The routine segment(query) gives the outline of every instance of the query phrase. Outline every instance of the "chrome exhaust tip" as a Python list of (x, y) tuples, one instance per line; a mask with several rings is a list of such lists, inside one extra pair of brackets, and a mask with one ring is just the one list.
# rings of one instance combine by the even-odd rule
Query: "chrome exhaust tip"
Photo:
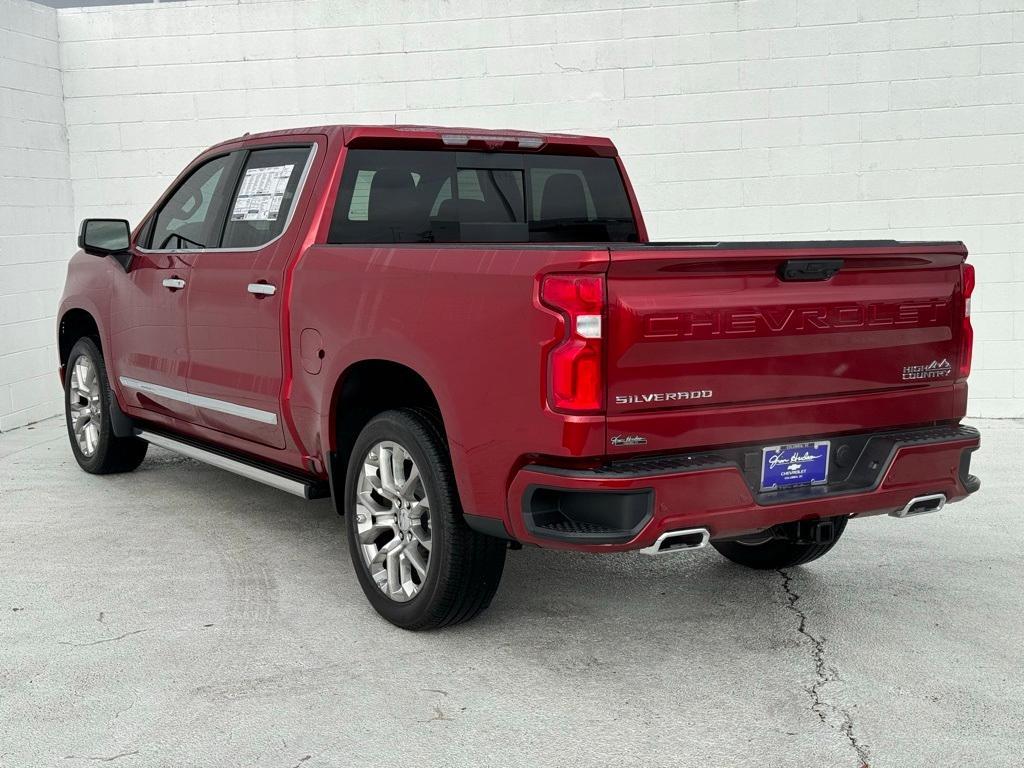
[(946, 505), (946, 496), (943, 494), (931, 494), (912, 498), (902, 509), (891, 512), (890, 516), (901, 519), (939, 511)]
[(651, 546), (638, 550), (643, 554), (651, 556), (700, 549), (708, 545), (710, 541), (710, 532), (705, 528), (695, 528), (664, 532)]

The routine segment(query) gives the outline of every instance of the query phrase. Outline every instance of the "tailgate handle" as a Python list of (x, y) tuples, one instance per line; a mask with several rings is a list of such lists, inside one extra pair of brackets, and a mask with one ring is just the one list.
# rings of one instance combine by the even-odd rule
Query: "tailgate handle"
[(778, 277), (784, 281), (823, 281), (829, 279), (839, 272), (845, 262), (841, 259), (805, 259), (803, 260), (788, 260), (782, 263), (778, 270)]

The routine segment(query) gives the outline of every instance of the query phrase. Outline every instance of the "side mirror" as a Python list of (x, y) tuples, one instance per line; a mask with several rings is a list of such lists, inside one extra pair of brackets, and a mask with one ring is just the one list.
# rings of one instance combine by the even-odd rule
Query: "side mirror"
[(126, 254), (129, 250), (130, 240), (130, 228), (128, 222), (122, 219), (84, 219), (81, 224), (78, 239), (78, 246), (87, 253), (97, 256), (109, 256)]

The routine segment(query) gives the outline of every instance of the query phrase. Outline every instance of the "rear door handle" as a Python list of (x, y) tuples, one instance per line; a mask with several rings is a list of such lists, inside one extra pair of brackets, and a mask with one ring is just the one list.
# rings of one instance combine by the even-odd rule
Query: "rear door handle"
[(173, 291), (181, 289), (186, 286), (186, 281), (176, 277), (174, 278), (165, 278), (162, 282), (163, 287)]
[(276, 294), (276, 286), (266, 283), (250, 283), (247, 288), (248, 292), (257, 296), (268, 296)]

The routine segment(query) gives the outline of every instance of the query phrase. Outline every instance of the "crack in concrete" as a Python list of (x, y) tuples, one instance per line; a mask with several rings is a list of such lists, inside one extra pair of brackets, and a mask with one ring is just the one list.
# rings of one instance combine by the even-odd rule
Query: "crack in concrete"
[(105, 762), (111, 762), (124, 757), (135, 756), (139, 754), (138, 750), (133, 751), (120, 753), (109, 757), (84, 756), (70, 755), (65, 756), (65, 759), (71, 759)]
[(796, 604), (801, 598), (792, 586), (792, 578), (783, 568), (778, 571), (783, 580), (783, 587), (787, 600), (787, 608), (797, 616), (799, 620), (797, 631), (811, 643), (813, 660), (815, 665), (815, 683), (806, 690), (813, 700), (812, 709), (822, 723), (832, 729), (840, 732), (846, 739), (856, 754), (858, 761), (858, 768), (870, 768), (868, 747), (860, 742), (855, 732), (853, 719), (849, 710), (828, 701), (823, 694), (826, 685), (839, 679), (839, 674), (835, 667), (826, 663), (825, 656), (826, 638), (817, 637), (807, 630), (807, 616)]
[(85, 647), (120, 640), (125, 638), (131, 636), (145, 632), (151, 631), (147, 628), (127, 632), (115, 637), (101, 639), (83, 643), (67, 641), (58, 641), (58, 644), (76, 647)]

